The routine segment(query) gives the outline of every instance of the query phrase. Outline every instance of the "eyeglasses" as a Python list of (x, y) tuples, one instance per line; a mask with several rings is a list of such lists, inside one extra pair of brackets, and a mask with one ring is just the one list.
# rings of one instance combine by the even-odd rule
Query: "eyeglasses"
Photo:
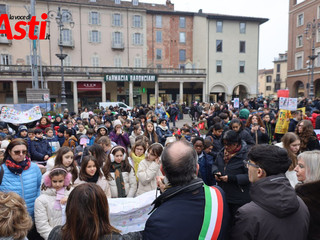
[(243, 160), (244, 165), (247, 169), (249, 165), (254, 167), (257, 168), (261, 168), (261, 167), (257, 165), (250, 162), (250, 160)]
[(22, 155), (20, 154), (25, 155), (27, 154), (27, 150), (24, 150), (20, 151), (17, 150), (12, 152), (16, 155)]

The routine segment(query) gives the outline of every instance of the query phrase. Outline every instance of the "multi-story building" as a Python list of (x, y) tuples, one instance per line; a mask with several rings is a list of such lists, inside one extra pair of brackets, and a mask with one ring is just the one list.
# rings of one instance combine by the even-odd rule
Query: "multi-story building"
[[(61, 46), (66, 57), (64, 61), (64, 71), (67, 103), (70, 108), (77, 111), (79, 107), (96, 105), (101, 101), (125, 101), (131, 105), (146, 103), (154, 104), (160, 101), (173, 101), (190, 103), (194, 100), (203, 101), (229, 99), (233, 96), (256, 95), (257, 87), (259, 25), (268, 19), (242, 17), (174, 11), (174, 5), (168, 0), (163, 5), (142, 3), (137, 0), (123, 2), (119, 0), (54, 0), (37, 0), (36, 15), (39, 20), (42, 13), (49, 13), (46, 33), (50, 35), (50, 39), (38, 41), (38, 58), (40, 88), (50, 88), (50, 102), (61, 102), (61, 74), (60, 61), (57, 57)], [(31, 57), (30, 45), (35, 44), (28, 39), (8, 41), (5, 35), (0, 37), (0, 103), (26, 103), (26, 88), (32, 88), (32, 78), (30, 69)], [(17, 16), (28, 16), (24, 0), (0, 1), (0, 12)], [(72, 13), (72, 20), (62, 17), (63, 25), (60, 33), (55, 17), (59, 7), (63, 17)], [(18, 20), (10, 19), (10, 25), (13, 26)]]
[(229, 100), (235, 97), (243, 98), (257, 96), (258, 92), (258, 70), (259, 48), (259, 29), (260, 25), (269, 19), (213, 14), (203, 14), (201, 10), (194, 17), (194, 30), (193, 34), (194, 38), (193, 46), (194, 66), (207, 69), (207, 80), (205, 90), (208, 100), (213, 101), (222, 100)]
[(264, 97), (273, 97), (274, 95), (272, 80), (273, 74), (273, 69), (261, 69), (263, 70), (259, 70), (258, 81), (258, 87), (259, 95), (261, 95)]
[[(320, 36), (319, 27), (318, 23), (320, 22), (320, 0), (290, 0), (289, 7), (288, 55), (288, 66), (287, 85), (289, 89), (291, 97), (303, 96), (308, 98), (312, 71), (312, 61), (310, 61), (310, 56), (312, 56), (312, 48), (314, 43), (314, 54), (316, 57), (314, 63), (314, 93), (316, 97), (320, 96)], [(313, 22), (315, 25), (315, 29), (309, 28), (306, 35), (306, 30)]]

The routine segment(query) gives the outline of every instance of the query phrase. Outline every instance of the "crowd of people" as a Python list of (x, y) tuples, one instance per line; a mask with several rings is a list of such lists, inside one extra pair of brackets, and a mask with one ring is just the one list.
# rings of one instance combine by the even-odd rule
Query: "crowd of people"
[[(228, 239), (320, 239), (319, 200), (317, 193), (320, 182), (320, 143), (314, 131), (320, 124), (320, 103), (301, 100), (296, 111), (291, 111), (285, 120), (286, 131), (277, 132), (280, 115), (276, 100), (244, 99), (238, 108), (234, 108), (232, 102), (204, 103), (193, 102), (189, 109), (190, 121), (179, 128), (175, 124), (182, 118), (187, 106), (174, 104), (153, 106), (143, 105), (134, 108), (132, 112), (126, 112), (116, 106), (92, 112), (85, 108), (78, 114), (66, 111), (62, 114), (44, 115), (37, 121), (24, 124), (0, 123), (1, 159), (0, 183), (0, 236), (9, 239), (64, 239), (94, 239)], [(123, 234), (109, 222), (108, 198), (133, 198), (150, 191), (158, 191), (162, 193), (153, 201), (154, 208), (142, 232)]]

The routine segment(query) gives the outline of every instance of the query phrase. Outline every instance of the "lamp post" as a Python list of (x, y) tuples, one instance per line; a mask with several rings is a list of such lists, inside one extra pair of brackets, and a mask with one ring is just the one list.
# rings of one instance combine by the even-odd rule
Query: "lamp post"
[(316, 32), (320, 30), (320, 22), (316, 23), (316, 21), (314, 18), (312, 22), (307, 23), (305, 31), (305, 36), (306, 34), (307, 39), (312, 39), (311, 55), (308, 56), (311, 61), (311, 79), (309, 87), (309, 98), (311, 98), (311, 100), (314, 96), (314, 61), (317, 57), (317, 55), (315, 55), (315, 44)]
[(49, 19), (55, 19), (58, 26), (59, 32), (59, 45), (60, 53), (55, 55), (60, 59), (61, 63), (61, 105), (63, 109), (67, 106), (66, 97), (65, 85), (64, 76), (64, 66), (63, 61), (67, 56), (67, 54), (63, 54), (63, 42), (62, 33), (63, 27), (67, 24), (72, 28), (74, 27), (74, 23), (73, 21), (72, 14), (68, 11), (61, 11), (61, 7), (59, 6), (57, 11), (51, 10), (48, 13), (48, 20), (47, 21), (49, 26), (50, 21)]

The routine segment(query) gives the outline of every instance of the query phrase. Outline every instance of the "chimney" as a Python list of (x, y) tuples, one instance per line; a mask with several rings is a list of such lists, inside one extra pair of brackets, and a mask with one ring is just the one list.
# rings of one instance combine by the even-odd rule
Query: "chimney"
[(166, 0), (166, 5), (169, 9), (174, 10), (174, 4), (171, 3), (171, 0)]
[(204, 13), (202, 11), (202, 9), (199, 9), (198, 13), (200, 14)]

